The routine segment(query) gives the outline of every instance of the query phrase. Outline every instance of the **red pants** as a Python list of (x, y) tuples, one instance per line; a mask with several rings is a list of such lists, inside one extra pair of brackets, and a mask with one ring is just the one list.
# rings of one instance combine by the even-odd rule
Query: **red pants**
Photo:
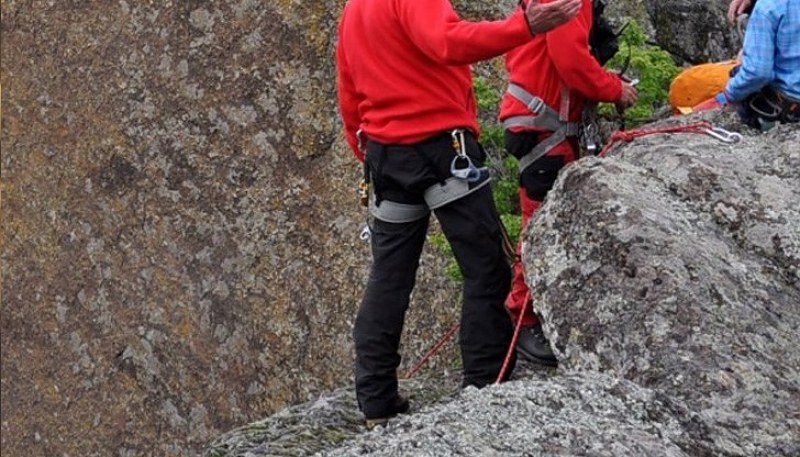
[[(517, 257), (513, 266), (513, 276), (511, 290), (505, 303), (515, 323), (516, 323), (524, 309), (521, 325), (525, 327), (534, 325), (538, 322), (538, 318), (533, 307), (533, 299), (529, 294), (529, 289), (525, 283), (524, 268), (521, 261), (522, 247), (522, 235), (517, 245)], [(521, 234), (524, 234), (529, 221), (543, 202), (532, 198), (528, 194), (528, 190), (524, 187), (520, 187), (519, 196), (522, 215), (522, 225)], [(577, 159), (578, 144), (567, 142), (563, 142), (550, 151), (546, 157), (554, 158), (560, 155), (563, 159), (564, 165)], [(544, 176), (534, 183), (540, 188), (543, 184), (549, 191), (555, 179), (555, 173), (548, 178), (548, 173), (540, 173), (537, 167), (538, 160), (525, 170), (525, 173), (532, 173), (536, 176)], [(523, 178), (522, 183), (527, 182)], [(528, 298), (527, 304), (524, 300)]]

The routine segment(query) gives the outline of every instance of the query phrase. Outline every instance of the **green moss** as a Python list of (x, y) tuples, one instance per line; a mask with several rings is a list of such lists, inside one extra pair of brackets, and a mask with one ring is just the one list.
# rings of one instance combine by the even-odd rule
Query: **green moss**
[[(607, 64), (608, 68), (621, 69), (630, 54), (630, 65), (626, 75), (640, 79), (637, 89), (639, 94), (638, 102), (625, 112), (626, 123), (637, 124), (651, 118), (657, 109), (665, 105), (671, 81), (677, 76), (680, 70), (669, 53), (658, 47), (647, 43), (645, 34), (640, 26), (632, 20), (620, 39), (620, 52)], [(612, 104), (601, 104), (599, 113), (611, 116), (615, 109)]]
[(484, 77), (478, 76), (474, 78), (474, 89), (476, 96), (479, 110), (496, 110), (500, 103), (502, 97), (502, 93), (497, 88), (492, 86)]
[(448, 277), (458, 282), (462, 282), (464, 278), (461, 270), (455, 259), (451, 246), (443, 233), (434, 233), (429, 236), (429, 242), (447, 256), (449, 259), (448, 263), (445, 268), (445, 271)]

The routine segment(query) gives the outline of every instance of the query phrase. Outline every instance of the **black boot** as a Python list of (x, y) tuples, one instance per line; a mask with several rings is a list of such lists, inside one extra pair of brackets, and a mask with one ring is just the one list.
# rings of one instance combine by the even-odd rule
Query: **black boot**
[(404, 414), (408, 412), (411, 407), (407, 398), (401, 395), (398, 395), (393, 402), (391, 410), (385, 417), (365, 418), (365, 426), (370, 430), (376, 427), (385, 427), (387, 424), (390, 418), (400, 414)]
[(528, 327), (521, 328), (517, 344), (517, 352), (519, 356), (526, 360), (536, 363), (548, 366), (557, 366), (557, 360), (550, 346), (549, 342), (543, 333), (541, 323)]

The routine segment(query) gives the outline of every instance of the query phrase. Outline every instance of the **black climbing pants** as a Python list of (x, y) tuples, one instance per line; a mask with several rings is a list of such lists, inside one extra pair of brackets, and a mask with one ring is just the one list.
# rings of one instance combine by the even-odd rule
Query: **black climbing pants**
[[(488, 184), (469, 194), (434, 211), (464, 275), (463, 299), (459, 340), (463, 365), (463, 384), (481, 387), (496, 380), (513, 334), (512, 324), (503, 304), (509, 290), (511, 273), (502, 246), (499, 219)], [(392, 403), (397, 393), (397, 369), (401, 360), (398, 350), (405, 317), (429, 223), (429, 215), (413, 222), (396, 223), (374, 220), (371, 237), (373, 262), (366, 289), (355, 323), (354, 334), (356, 354), (355, 379), (359, 405), (367, 419), (392, 415)], [(376, 192), (380, 198), (400, 203), (417, 204), (424, 202), (422, 195), (425, 189), (450, 175), (449, 166), (454, 154), (449, 135), (443, 135), (414, 146), (386, 146), (368, 141), (367, 160)], [(466, 149), (476, 166), (481, 166), (486, 157), (484, 151), (471, 136), (467, 136)]]

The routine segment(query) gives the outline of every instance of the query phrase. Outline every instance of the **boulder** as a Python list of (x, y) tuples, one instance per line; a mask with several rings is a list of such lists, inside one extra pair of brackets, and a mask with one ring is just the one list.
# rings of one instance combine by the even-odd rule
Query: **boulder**
[[(800, 445), (800, 423), (795, 399), (800, 393), (800, 332), (800, 148), (800, 127), (784, 125), (765, 134), (746, 134), (742, 143), (723, 145), (710, 136), (689, 133), (650, 135), (617, 150), (610, 158), (586, 160), (564, 172), (529, 235), (524, 256), (530, 282), (564, 370), (599, 371), (660, 392), (678, 407), (673, 413), (685, 429), (685, 438), (675, 442), (692, 455), (794, 455)], [(719, 125), (727, 125), (733, 119), (722, 117), (711, 118)]]

